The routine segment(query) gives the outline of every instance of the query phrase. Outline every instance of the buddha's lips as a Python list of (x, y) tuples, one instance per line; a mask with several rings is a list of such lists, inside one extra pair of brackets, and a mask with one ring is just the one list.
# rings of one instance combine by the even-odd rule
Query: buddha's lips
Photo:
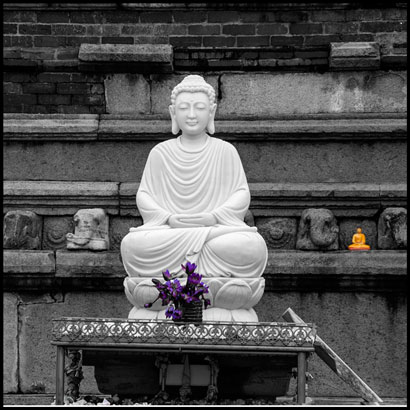
[(199, 123), (197, 122), (186, 122), (186, 124), (191, 125), (196, 125)]

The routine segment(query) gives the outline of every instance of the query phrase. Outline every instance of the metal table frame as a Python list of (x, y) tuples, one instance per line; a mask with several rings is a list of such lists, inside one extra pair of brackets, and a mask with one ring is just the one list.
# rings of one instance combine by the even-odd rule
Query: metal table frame
[(205, 322), (200, 324), (178, 325), (169, 320), (161, 321), (88, 318), (62, 318), (53, 320), (53, 338), (51, 343), (57, 347), (56, 374), (56, 405), (64, 404), (64, 384), (65, 356), (68, 350), (121, 351), (171, 353), (201, 353), (247, 355), (270, 355), (293, 354), (297, 355), (297, 404), (304, 404), (306, 397), (305, 385), (306, 381), (306, 365), (307, 355), (315, 350), (313, 346), (316, 334), (315, 325), (311, 324), (302, 325), (291, 323), (265, 322), (251, 323)]

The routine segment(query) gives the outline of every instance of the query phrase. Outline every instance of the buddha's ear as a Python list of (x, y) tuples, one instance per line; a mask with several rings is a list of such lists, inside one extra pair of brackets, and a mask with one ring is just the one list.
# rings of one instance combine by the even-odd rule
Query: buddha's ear
[(180, 129), (176, 120), (175, 111), (175, 107), (172, 105), (169, 106), (169, 111), (171, 116), (172, 128), (171, 127), (173, 135), (177, 135), (180, 130)]
[(211, 135), (215, 133), (215, 128), (214, 121), (217, 105), (215, 104), (214, 103), (210, 110), (210, 117), (207, 126), (207, 130)]

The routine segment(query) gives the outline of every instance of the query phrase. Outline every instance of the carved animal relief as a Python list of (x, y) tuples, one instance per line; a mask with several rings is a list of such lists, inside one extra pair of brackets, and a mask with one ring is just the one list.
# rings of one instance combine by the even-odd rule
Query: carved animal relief
[(297, 238), (296, 249), (303, 250), (335, 250), (339, 249), (338, 238), (339, 230), (336, 219), (331, 211), (327, 209), (315, 209), (311, 208), (303, 211), (301, 216)]
[(15, 211), (10, 211), (4, 216), (3, 237), (3, 247), (6, 249), (40, 249), (41, 241), (41, 232), (42, 226), (41, 217), (31, 211), (25, 211), (17, 210)]
[(378, 223), (378, 245), (379, 249), (407, 249), (407, 210), (404, 208), (387, 208), (381, 213)]
[(85, 249), (97, 251), (107, 250), (109, 247), (108, 217), (103, 209), (95, 208), (93, 209), (87, 209), (79, 210), (74, 216), (75, 230), (74, 234), (69, 232), (66, 236), (67, 240), (67, 250)]

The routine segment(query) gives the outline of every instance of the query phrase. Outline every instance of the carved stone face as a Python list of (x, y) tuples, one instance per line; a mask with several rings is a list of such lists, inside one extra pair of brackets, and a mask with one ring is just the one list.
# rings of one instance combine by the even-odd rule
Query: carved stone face
[(207, 128), (209, 122), (213, 120), (215, 114), (216, 104), (211, 106), (208, 95), (204, 92), (180, 92), (176, 98), (175, 105), (170, 105), (170, 110), (171, 116), (181, 130), (184, 135), (188, 137), (194, 137), (203, 133)]

